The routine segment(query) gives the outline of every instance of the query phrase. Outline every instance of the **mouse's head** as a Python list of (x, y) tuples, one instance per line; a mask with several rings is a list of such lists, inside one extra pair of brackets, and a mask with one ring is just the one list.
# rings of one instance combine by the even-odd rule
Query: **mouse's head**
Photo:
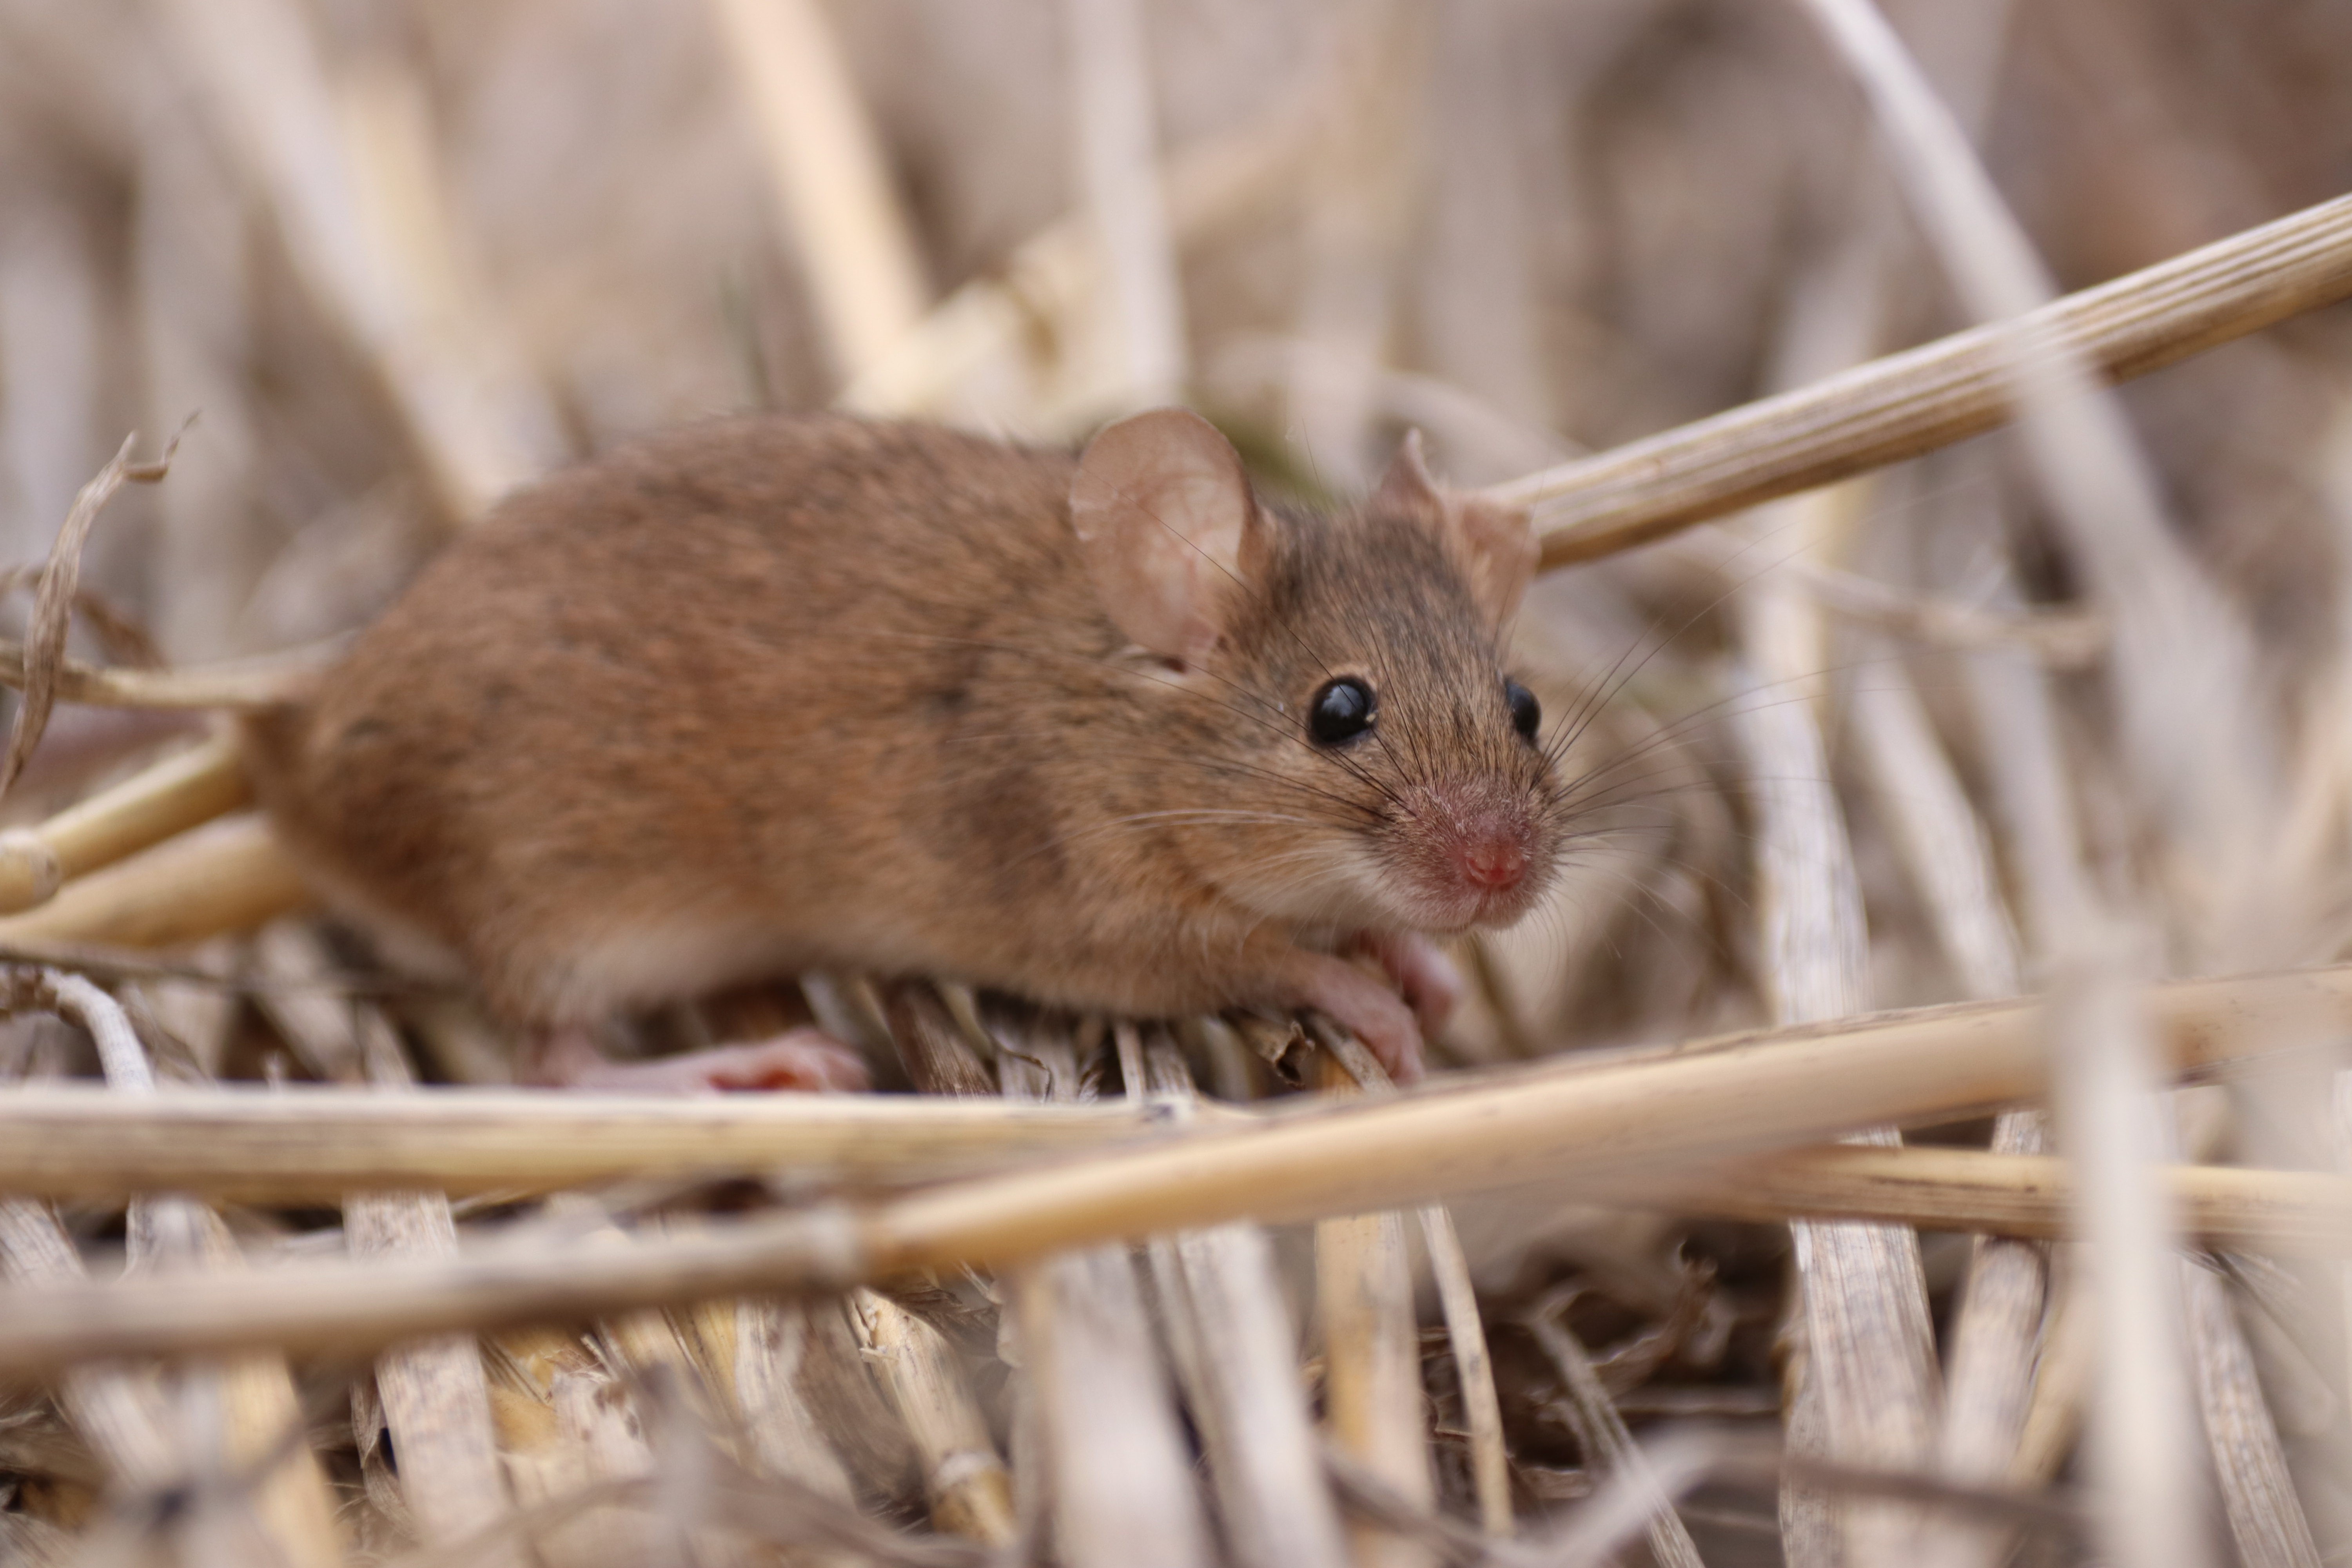
[(1072, 516), (1097, 597), (1156, 682), (1144, 720), (1162, 730), (1153, 752), (1200, 808), (1162, 814), (1189, 861), (1236, 901), (1261, 915), (1312, 927), (1447, 931), (1513, 921), (1528, 910), (1552, 878), (1560, 847), (1559, 792), (1535, 697), (1504, 670), (1505, 633), (1536, 563), (1537, 549), (1526, 513), (1438, 487), (1410, 437), (1372, 495), (1356, 510), (1325, 517), (1259, 502), (1230, 443), (1197, 415), (1160, 409), (1108, 426), (1087, 449), (1072, 490)]

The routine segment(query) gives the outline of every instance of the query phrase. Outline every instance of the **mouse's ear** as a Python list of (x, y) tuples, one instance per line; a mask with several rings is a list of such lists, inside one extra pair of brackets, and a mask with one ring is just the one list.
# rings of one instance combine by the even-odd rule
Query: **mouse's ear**
[(1412, 516), (1436, 533), (1462, 568), (1472, 595), (1496, 627), (1507, 622), (1517, 607), (1538, 563), (1539, 552), (1528, 510), (1494, 501), (1476, 493), (1452, 490), (1436, 482), (1425, 466), (1419, 430), (1409, 430), (1370, 500), (1370, 510)]
[(1202, 662), (1223, 631), (1246, 563), (1254, 564), (1263, 526), (1241, 458), (1224, 437), (1203, 418), (1184, 409), (1148, 411), (1118, 421), (1101, 430), (1085, 450), (1070, 495), (1072, 521), (1090, 577), (1104, 608), (1129, 637), (1146, 649), (1190, 667)]

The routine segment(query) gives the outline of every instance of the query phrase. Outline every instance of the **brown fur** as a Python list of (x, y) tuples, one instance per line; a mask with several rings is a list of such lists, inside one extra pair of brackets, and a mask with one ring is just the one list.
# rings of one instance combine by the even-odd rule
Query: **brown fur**
[[(1267, 511), (1256, 578), (1223, 600), (1223, 637), (1199, 668), (1179, 669), (1130, 646), (1098, 603), (1070, 528), (1074, 458), (926, 426), (774, 416), (711, 423), (653, 439), (526, 489), (430, 567), (300, 710), (253, 721), (248, 731), (258, 792), (331, 896), (457, 954), (502, 1015), (536, 1025), (572, 1023), (748, 978), (824, 967), (957, 977), (1057, 1004), (1153, 1015), (1307, 996), (1298, 954), (1349, 934), (1464, 923), (1424, 874), (1449, 816), (1525, 806), (1537, 872), (1497, 920), (1531, 902), (1558, 852), (1549, 763), (1510, 729), (1492, 622), (1439, 515), (1393, 481), (1374, 510), (1335, 519)], [(1362, 673), (1380, 693), (1380, 730), (1339, 759), (1307, 743), (1303, 722), (1312, 693), (1337, 672)]]

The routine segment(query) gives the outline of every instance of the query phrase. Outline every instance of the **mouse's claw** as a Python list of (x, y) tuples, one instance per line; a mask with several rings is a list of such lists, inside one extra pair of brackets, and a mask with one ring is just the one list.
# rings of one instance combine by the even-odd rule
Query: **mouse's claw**
[(561, 1031), (546, 1042), (539, 1053), (533, 1081), (578, 1089), (656, 1094), (706, 1094), (737, 1090), (860, 1091), (870, 1088), (870, 1076), (860, 1055), (817, 1029), (802, 1027), (763, 1042), (724, 1046), (650, 1060), (617, 1063), (602, 1057), (583, 1031)]

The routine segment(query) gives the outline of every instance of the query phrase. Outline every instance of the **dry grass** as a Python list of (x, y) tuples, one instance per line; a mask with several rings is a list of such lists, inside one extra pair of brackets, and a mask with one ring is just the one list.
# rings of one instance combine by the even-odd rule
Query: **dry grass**
[[(0, 677), (18, 687), (1, 852), (0, 1232), (0, 1562), (664, 1563), (1499, 1564), (1655, 1561), (2319, 1564), (2352, 1550), (2344, 1259), (2352, 1256), (2351, 969), (2352, 904), (2352, 198), (2341, 198), (2352, 22), (2324, 7), (1908, 3), (1630, 0), (1572, 6), (1187, 0), (714, 0), (708, 6), (0, 0), (0, 557), (37, 595)], [(1461, 1075), (1396, 1097), (1320, 1019), (1068, 1020), (920, 979), (829, 975), (625, 1023), (646, 1051), (820, 1019), (900, 1091), (869, 1098), (644, 1103), (512, 1092), (506, 1045), (464, 998), (390, 974), (357, 934), (317, 921), (221, 740), (122, 714), (274, 701), (509, 484), (633, 432), (727, 407), (844, 405), (1054, 439), (1173, 395), (1213, 411), (1275, 484), (1312, 494), (1357, 485), (1411, 422), (1454, 479), (1534, 505), (1546, 552), (1516, 653), (1556, 723), (1573, 722), (1589, 836), (1540, 916), (1465, 947), (1476, 994), (1438, 1047)], [(181, 429), (169, 476), (130, 467), (123, 432)]]

